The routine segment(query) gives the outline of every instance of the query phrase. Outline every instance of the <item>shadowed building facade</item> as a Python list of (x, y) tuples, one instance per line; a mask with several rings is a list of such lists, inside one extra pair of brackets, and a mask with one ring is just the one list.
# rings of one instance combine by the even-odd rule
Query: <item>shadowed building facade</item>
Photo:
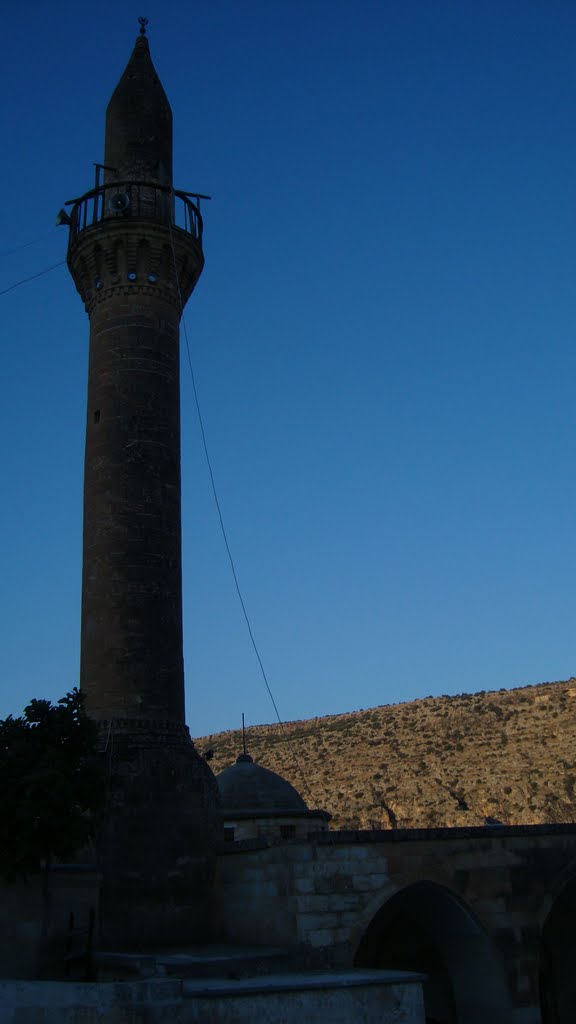
[(68, 266), (90, 319), (90, 342), (84, 492), (81, 660), (81, 687), (89, 714), (101, 722), (102, 740), (110, 766), (109, 807), (100, 843), (104, 876), (102, 930), (107, 943), (175, 941), (208, 935), (212, 852), (217, 826), (218, 795), (212, 772), (195, 750), (185, 724), (182, 636), (179, 328), (182, 311), (203, 269), (201, 214), (190, 193), (174, 192), (172, 180), (172, 117), (169, 103), (153, 66), (143, 27), (127, 66), (107, 107), (104, 164), (98, 167), (95, 188), (71, 204)]

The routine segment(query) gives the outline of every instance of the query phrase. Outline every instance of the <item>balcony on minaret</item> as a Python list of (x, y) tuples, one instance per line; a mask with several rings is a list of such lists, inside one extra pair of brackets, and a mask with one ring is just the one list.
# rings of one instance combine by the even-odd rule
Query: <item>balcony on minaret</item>
[(174, 190), (170, 187), (147, 181), (120, 180), (99, 185), (79, 198), (66, 204), (72, 207), (70, 215), (70, 244), (73, 244), (79, 233), (105, 223), (141, 221), (143, 225), (151, 223), (174, 227), (190, 235), (199, 244), (202, 239), (202, 220), (199, 201), (204, 197), (196, 193), (190, 193)]
[(102, 182), (98, 181), (92, 190), (66, 204), (72, 208), (69, 217), (68, 265), (90, 316), (96, 303), (111, 297), (124, 288), (153, 290), (175, 304), (181, 312), (203, 268), (201, 199), (209, 197), (173, 189), (173, 187), (150, 179), (119, 178)]

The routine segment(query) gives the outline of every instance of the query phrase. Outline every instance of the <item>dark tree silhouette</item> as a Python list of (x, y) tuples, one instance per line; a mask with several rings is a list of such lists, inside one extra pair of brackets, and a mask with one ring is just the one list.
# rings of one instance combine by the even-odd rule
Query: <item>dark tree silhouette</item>
[(0, 721), (0, 815), (3, 837), (0, 847), (0, 874), (8, 880), (38, 872), (53, 860), (69, 858), (86, 845), (93, 835), (97, 817), (104, 801), (104, 778), (97, 752), (98, 726), (83, 711), (83, 694), (75, 687), (55, 705), (46, 700), (31, 700), (20, 717), (9, 717)]
[(31, 700), (20, 717), (0, 719), (0, 820), (2, 824), (2, 842), (0, 846), (0, 876), (10, 882), (42, 871), (43, 877), (43, 914), (38, 956), (38, 971), (41, 971), (43, 952), (48, 933), (51, 907), (51, 869), (53, 861), (67, 859), (81, 851), (93, 837), (105, 795), (105, 778), (101, 760), (98, 755), (98, 726), (83, 711), (83, 695), (74, 687), (56, 705), (46, 700)]

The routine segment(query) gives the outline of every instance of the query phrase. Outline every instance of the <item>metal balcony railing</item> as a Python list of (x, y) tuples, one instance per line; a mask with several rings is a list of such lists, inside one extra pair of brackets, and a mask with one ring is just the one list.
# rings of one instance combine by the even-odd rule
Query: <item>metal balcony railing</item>
[(174, 226), (191, 235), (196, 241), (201, 242), (203, 225), (200, 209), (200, 198), (209, 198), (198, 194), (179, 191), (151, 182), (126, 180), (100, 185), (82, 196), (64, 204), (72, 207), (70, 214), (70, 244), (82, 232), (108, 221), (139, 220)]

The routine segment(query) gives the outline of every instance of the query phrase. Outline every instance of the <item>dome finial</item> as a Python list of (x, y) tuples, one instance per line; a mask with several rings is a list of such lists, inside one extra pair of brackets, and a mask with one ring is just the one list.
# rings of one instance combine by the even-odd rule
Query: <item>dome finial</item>
[(146, 33), (146, 27), (148, 23), (148, 18), (144, 17), (138, 17), (138, 21), (140, 25), (140, 35), (145, 37)]
[(245, 721), (245, 717), (243, 712), (242, 714), (242, 736), (243, 752), (238, 757), (236, 763), (253, 763), (252, 757), (247, 753), (246, 744)]

